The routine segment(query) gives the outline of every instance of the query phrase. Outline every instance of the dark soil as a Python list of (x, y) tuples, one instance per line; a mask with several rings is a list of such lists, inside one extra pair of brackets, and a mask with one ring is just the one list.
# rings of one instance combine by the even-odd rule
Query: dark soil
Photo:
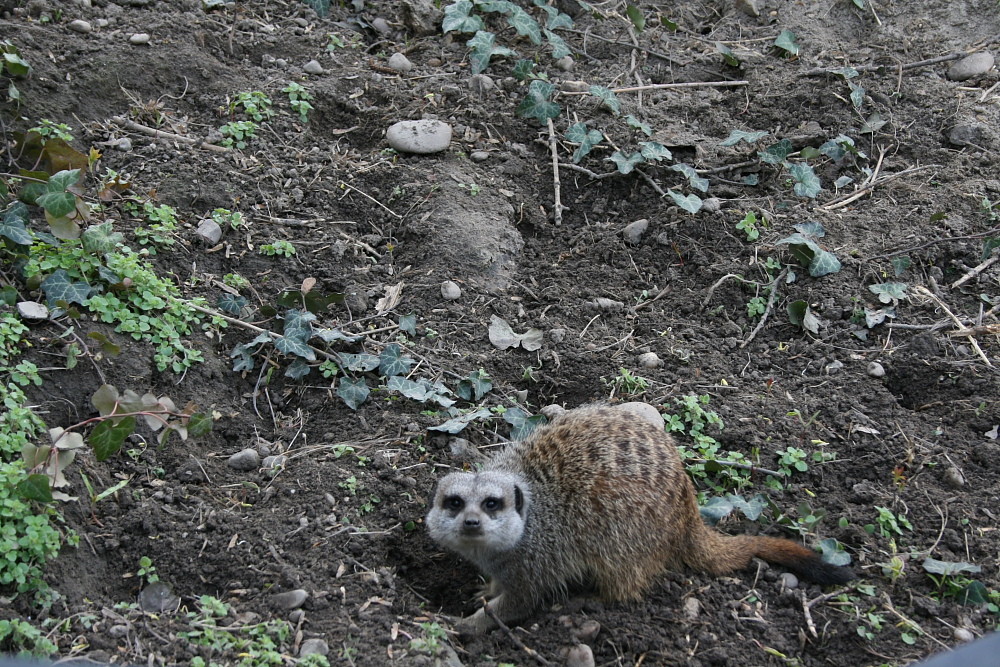
[[(980, 635), (996, 627), (997, 614), (943, 595), (920, 566), (925, 556), (980, 565), (976, 579), (998, 591), (1000, 471), (997, 319), (992, 306), (1000, 297), (996, 266), (956, 288), (951, 285), (982, 260), (983, 243), (998, 224), (980, 204), (999, 199), (997, 71), (958, 83), (946, 78), (950, 61), (903, 70), (900, 65), (999, 44), (994, 0), (822, 1), (763, 0), (756, 18), (724, 1), (640, 4), (649, 22), (636, 43), (670, 59), (632, 48), (623, 7), (575, 14), (574, 69), (562, 73), (539, 51), (540, 68), (552, 77), (617, 87), (654, 83), (748, 80), (747, 87), (699, 87), (620, 94), (625, 110), (651, 126), (675, 158), (704, 170), (717, 204), (691, 216), (636, 173), (599, 180), (561, 169), (562, 225), (553, 223), (553, 179), (547, 130), (514, 114), (524, 89), (511, 75), (512, 59), (496, 59), (486, 72), (497, 86), (483, 93), (471, 80), (464, 37), (443, 36), (431, 4), (377, 0), (337, 4), (322, 19), (300, 2), (253, 0), (206, 12), (199, 1), (1, 2), (0, 35), (16, 44), (35, 72), (17, 85), (26, 101), (3, 119), (6, 133), (46, 118), (73, 126), (78, 150), (101, 149), (101, 166), (130, 175), (134, 192), (175, 207), (186, 223), (178, 245), (153, 260), (189, 294), (216, 303), (223, 274), (249, 277), (254, 325), (281, 330), (259, 310), (312, 277), (317, 291), (347, 294), (316, 323), (366, 337), (339, 350), (375, 353), (394, 340), (421, 363), (415, 375), (449, 384), (482, 367), (494, 381), (486, 406), (574, 406), (598, 400), (644, 400), (672, 414), (678, 395), (705, 394), (726, 424), (719, 442), (773, 470), (786, 446), (837, 454), (770, 490), (759, 473), (743, 494), (765, 493), (779, 511), (798, 518), (803, 504), (827, 514), (804, 541), (835, 537), (850, 553), (862, 587), (809, 606), (822, 589), (783, 589), (778, 570), (764, 566), (727, 578), (671, 573), (639, 603), (606, 604), (576, 596), (513, 630), (518, 639), (553, 663), (576, 642), (571, 627), (595, 619), (601, 630), (589, 643), (599, 665), (902, 665), (956, 643), (956, 628)], [(186, 628), (182, 613), (142, 616), (114, 606), (136, 601), (138, 561), (147, 555), (187, 609), (206, 593), (229, 603), (238, 619), (290, 618), (271, 602), (276, 592), (303, 588), (310, 597), (292, 617), (302, 638), (324, 638), (336, 665), (432, 664), (409, 640), (474, 610), (479, 574), (429, 541), (421, 523), (438, 476), (469, 463), (449, 437), (427, 429), (446, 420), (442, 411), (383, 389), (351, 411), (317, 370), (297, 381), (282, 375), (290, 360), (274, 352), (248, 372), (234, 373), (229, 351), (257, 335), (237, 324), (193, 342), (207, 359), (182, 375), (156, 372), (151, 349), (86, 318), (76, 326), (118, 339), (126, 352), (97, 361), (108, 383), (196, 404), (216, 417), (210, 435), (161, 447), (139, 441), (105, 464), (82, 455), (69, 473), (78, 501), (61, 508), (82, 541), (48, 566), (49, 582), (62, 597), (43, 616), (70, 618), (70, 631), (55, 636), (62, 655), (145, 664), (187, 664), (197, 651), (176, 633)], [(800, 150), (848, 134), (867, 158), (813, 159), (824, 189), (814, 200), (795, 195), (787, 171), (756, 161), (756, 147), (719, 147), (733, 129), (765, 130)], [(746, 305), (771, 281), (762, 267), (767, 256), (794, 262), (781, 240), (806, 221), (820, 222), (843, 269), (818, 279), (796, 264), (758, 333)], [(266, 92), (279, 110), (244, 151), (222, 152), (124, 128), (115, 116), (201, 141), (230, 119), (226, 101), (254, 89)], [(72, 371), (48, 371), (36, 405), (49, 426), (67, 426), (95, 414), (88, 398), (104, 381), (88, 361)], [(456, 129), (450, 150), (428, 157), (387, 152), (383, 132), (396, 120), (425, 118), (446, 120)], [(463, 664), (533, 663), (509, 635), (499, 631), (471, 641), (448, 639)], [(248, 223), (209, 249), (193, 234), (198, 221), (218, 206), (242, 212)], [(520, 332), (535, 326), (546, 333), (541, 350), (497, 350), (486, 334), (493, 314)], [(891, 320), (867, 329), (862, 310), (883, 307), (868, 286), (894, 279), (909, 285)], [(280, 473), (237, 472), (227, 457), (247, 447), (290, 457)], [(563, 95), (559, 132), (572, 113), (602, 129), (618, 122), (586, 98)], [(878, 64), (855, 79), (867, 91), (861, 113), (854, 111), (844, 78), (807, 71)], [(496, 419), (475, 422), (460, 435), (480, 448), (502, 442), (510, 427)], [(307, 125), (290, 112), (282, 87), (299, 80), (315, 97)], [(863, 530), (878, 519), (877, 506), (906, 517), (913, 528), (888, 537)], [(866, 168), (886, 177), (917, 166), (838, 208), (827, 208), (864, 181)], [(766, 516), (759, 524), (731, 516), (723, 529), (798, 537)], [(38, 366), (53, 367), (48, 351), (61, 328), (33, 324)], [(623, 368), (650, 381), (643, 394), (628, 397), (608, 385)], [(92, 506), (77, 472), (84, 472), (98, 489), (129, 479), (127, 489)], [(681, 174), (658, 165), (643, 169), (662, 188), (691, 193)], [(789, 323), (787, 304), (802, 300), (818, 318), (817, 334)], [(749, 210), (768, 217), (759, 240), (750, 243), (736, 225)], [(770, 46), (783, 28), (798, 35), (800, 57), (787, 59)], [(256, 248), (277, 239), (293, 242), (295, 258), (263, 257)], [(23, 596), (0, 604), (0, 616), (40, 614)], [(396, 51), (404, 51), (416, 67), (401, 76), (385, 66)], [(643, 218), (650, 224), (637, 244), (626, 243), (622, 228)], [(724, 40), (743, 61), (741, 70), (724, 64), (715, 43)], [(393, 326), (405, 313), (417, 314), (417, 335), (404, 337)], [(966, 326), (985, 326), (974, 339), (949, 334), (957, 328), (944, 305)], [(947, 135), (955, 125), (970, 128), (975, 141), (957, 146)], [(614, 168), (600, 150), (582, 164), (600, 173)], [(399, 304), (383, 313), (376, 301), (402, 284)], [(456, 302), (440, 297), (445, 279), (464, 290)], [(861, 127), (876, 110), (887, 123), (872, 134)], [(895, 555), (905, 566), (894, 581), (882, 568)], [(83, 35), (67, 27), (74, 18), (90, 21), (94, 31)], [(589, 305), (601, 296), (625, 304), (615, 311)], [(655, 352), (662, 367), (639, 367), (642, 352)], [(912, 262), (897, 280), (891, 260), (903, 255)], [(109, 213), (117, 231), (132, 234), (127, 218)], [(347, 47), (328, 51), (329, 33), (339, 33)], [(674, 33), (659, 24), (658, 11), (682, 28)], [(150, 44), (130, 45), (133, 33), (150, 33)], [(313, 58), (324, 73), (302, 74)], [(840, 175), (855, 179), (836, 192)]]

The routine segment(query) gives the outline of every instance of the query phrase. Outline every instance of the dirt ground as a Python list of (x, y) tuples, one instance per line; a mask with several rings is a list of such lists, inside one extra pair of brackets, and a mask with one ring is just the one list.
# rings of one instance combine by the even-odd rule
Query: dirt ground
[[(446, 411), (382, 388), (353, 411), (317, 369), (299, 380), (284, 376), (290, 359), (273, 350), (239, 373), (229, 353), (258, 334), (237, 324), (193, 340), (206, 359), (182, 375), (156, 371), (150, 346), (132, 343), (106, 325), (84, 319), (77, 326), (122, 340), (127, 353), (98, 361), (108, 383), (196, 404), (216, 417), (210, 435), (162, 447), (137, 441), (105, 464), (81, 456), (77, 464), (98, 489), (129, 479), (126, 489), (93, 506), (78, 475), (69, 474), (77, 501), (61, 509), (82, 540), (47, 567), (49, 582), (62, 597), (44, 613), (22, 598), (0, 599), (0, 616), (68, 618), (54, 638), (62, 655), (136, 664), (238, 663), (238, 651), (207, 653), (183, 637), (199, 596), (213, 595), (231, 605), (233, 624), (290, 618), (297, 632), (284, 648), (289, 656), (310, 637), (326, 641), (331, 664), (536, 664), (517, 643), (560, 665), (565, 649), (584, 640), (600, 665), (902, 665), (996, 628), (998, 616), (983, 604), (960, 604), (922, 570), (924, 558), (975, 564), (986, 589), (1000, 590), (1000, 466), (996, 265), (953, 285), (983, 261), (984, 242), (999, 235), (997, 215), (982, 204), (1000, 199), (997, 69), (960, 82), (948, 79), (949, 56), (1000, 46), (1000, 8), (994, 0), (760, 1), (758, 16), (733, 0), (638, 3), (646, 29), (635, 31), (623, 5), (555, 3), (574, 18), (573, 28), (557, 30), (574, 54), (569, 71), (496, 19), (497, 38), (552, 79), (621, 88), (668, 83), (746, 81), (742, 84), (619, 92), (623, 116), (615, 118), (588, 96), (559, 95), (560, 160), (572, 161), (562, 133), (578, 119), (622, 142), (625, 114), (647, 124), (674, 159), (615, 176), (606, 142), (575, 169), (560, 169), (561, 225), (554, 224), (554, 181), (547, 128), (516, 113), (526, 87), (512, 75), (516, 57), (495, 57), (480, 78), (471, 76), (467, 35), (441, 34), (441, 12), (430, 2), (374, 0), (335, 3), (324, 18), (296, 0), (213, 3), (153, 0), (5, 1), (0, 31), (35, 69), (18, 87), (24, 99), (19, 114), (6, 107), (3, 131), (23, 130), (43, 118), (72, 126), (77, 150), (100, 149), (100, 166), (129, 175), (133, 192), (176, 208), (184, 223), (175, 246), (153, 257), (156, 268), (214, 308), (226, 273), (248, 277), (246, 322), (280, 332), (282, 323), (268, 314), (281, 292), (315, 278), (317, 292), (345, 294), (315, 324), (362, 336), (334, 350), (378, 354), (395, 341), (418, 363), (412, 375), (449, 385), (483, 368), (494, 387), (478, 404), (491, 407), (575, 406), (598, 400), (642, 400), (677, 414), (676, 397), (705, 394), (726, 426), (713, 437), (765, 470), (780, 467), (778, 450), (802, 448), (811, 465), (774, 489), (758, 471), (742, 495), (764, 494), (776, 507), (756, 523), (733, 514), (722, 529), (842, 543), (861, 579), (826, 599), (818, 587), (785, 588), (779, 570), (762, 565), (732, 577), (671, 573), (640, 602), (605, 604), (584, 595), (559, 602), (514, 630), (472, 639), (430, 636), (475, 609), (478, 572), (430, 542), (422, 523), (436, 480), (448, 470), (470, 465), (469, 445), (487, 450), (510, 437), (510, 425), (493, 414), (454, 436), (429, 429), (449, 419)], [(49, 370), (35, 404), (49, 426), (69, 425), (95, 414), (88, 398), (104, 381), (89, 363), (70, 371)], [(813, 198), (797, 194), (789, 170), (760, 160), (757, 151), (786, 138), (796, 152), (842, 136), (851, 137), (859, 154), (810, 158), (823, 189)], [(277, 111), (245, 149), (221, 152), (199, 145), (232, 118), (227, 103), (248, 90), (267, 93)], [(385, 130), (397, 120), (445, 120), (455, 132), (446, 152), (409, 156), (387, 149)], [(810, 221), (824, 226), (821, 246), (843, 263), (838, 272), (813, 278), (781, 241)], [(137, 600), (141, 557), (149, 558), (180, 600), (181, 611), (145, 615), (121, 605)], [(539, 349), (498, 349), (488, 338), (491, 316), (544, 334)], [(219, 206), (242, 213), (247, 223), (210, 247), (194, 234), (198, 222)], [(233, 470), (227, 459), (246, 447), (289, 457), (279, 472)], [(314, 96), (307, 124), (290, 111), (284, 88), (294, 80)], [(30, 358), (41, 360), (58, 327), (36, 322)], [(814, 71), (854, 67), (863, 93), (857, 110), (845, 77)], [(786, 310), (793, 301), (808, 304), (813, 332), (792, 324)], [(293, 258), (261, 256), (257, 247), (278, 239), (295, 244)], [(757, 144), (722, 145), (733, 130), (771, 133)], [(905, 293), (882, 304), (870, 285), (906, 282)], [(707, 200), (698, 214), (681, 210), (666, 190)], [(684, 162), (710, 182), (700, 193), (671, 165)], [(759, 332), (747, 302), (776, 297)], [(281, 609), (276, 592), (307, 591), (300, 610)], [(796, 35), (797, 58), (772, 45), (783, 29)], [(909, 522), (883, 535), (878, 507)], [(755, 241), (736, 226), (752, 210), (760, 220)], [(401, 74), (387, 65), (394, 53), (404, 53), (414, 68)], [(133, 220), (111, 212), (107, 218), (131, 240)], [(774, 519), (783, 514), (808, 527), (805, 536)], [(400, 317), (416, 314), (414, 335), (396, 329)], [(573, 635), (587, 619), (600, 623), (596, 636)], [(454, 301), (441, 297), (444, 280), (462, 289)], [(719, 54), (720, 41), (740, 60), (737, 68)], [(379, 303), (394, 288), (402, 290), (391, 309)], [(614, 382), (624, 370), (648, 383)], [(646, 351), (664, 363), (645, 368)], [(972, 337), (951, 332), (977, 325)]]

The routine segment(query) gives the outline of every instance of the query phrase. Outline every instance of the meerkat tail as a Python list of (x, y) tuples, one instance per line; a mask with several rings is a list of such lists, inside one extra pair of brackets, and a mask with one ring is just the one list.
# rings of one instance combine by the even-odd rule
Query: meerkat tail
[(805, 580), (824, 585), (843, 584), (855, 578), (855, 573), (848, 567), (832, 565), (823, 561), (818, 553), (787, 539), (753, 536), (733, 536), (725, 535), (705, 526), (695, 540), (686, 560), (689, 567), (716, 575), (727, 574), (747, 567), (754, 556), (783, 567)]

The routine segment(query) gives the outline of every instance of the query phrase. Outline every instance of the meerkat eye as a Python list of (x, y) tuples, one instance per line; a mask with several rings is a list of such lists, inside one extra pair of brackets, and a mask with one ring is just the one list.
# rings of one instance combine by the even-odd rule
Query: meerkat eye
[(457, 496), (448, 496), (443, 500), (442, 507), (445, 509), (453, 511), (459, 511), (464, 507), (465, 503), (461, 497)]
[(484, 500), (482, 504), (483, 509), (488, 512), (494, 512), (502, 510), (504, 504), (502, 499), (493, 497), (491, 497)]

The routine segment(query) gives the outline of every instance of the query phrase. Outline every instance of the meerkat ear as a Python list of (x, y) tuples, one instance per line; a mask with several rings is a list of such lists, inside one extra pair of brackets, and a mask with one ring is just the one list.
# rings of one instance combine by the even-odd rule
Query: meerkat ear
[(519, 485), (514, 485), (514, 498), (515, 510), (518, 514), (523, 516), (524, 502), (524, 495)]

